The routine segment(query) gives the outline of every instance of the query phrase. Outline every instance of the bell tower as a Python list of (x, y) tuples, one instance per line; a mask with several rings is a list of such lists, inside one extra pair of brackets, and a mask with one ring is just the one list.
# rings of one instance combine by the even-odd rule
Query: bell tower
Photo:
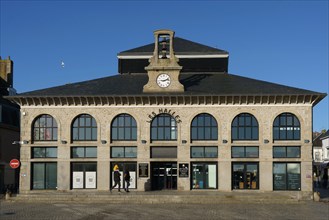
[(149, 80), (147, 84), (143, 88), (143, 92), (147, 93), (162, 92), (166, 93), (169, 92), (184, 92), (184, 87), (179, 81), (179, 75), (182, 67), (178, 65), (178, 58), (174, 55), (173, 44), (174, 36), (174, 32), (170, 30), (158, 30), (154, 32), (155, 42), (155, 46), (153, 56), (149, 60), (149, 65), (144, 69), (147, 71)]

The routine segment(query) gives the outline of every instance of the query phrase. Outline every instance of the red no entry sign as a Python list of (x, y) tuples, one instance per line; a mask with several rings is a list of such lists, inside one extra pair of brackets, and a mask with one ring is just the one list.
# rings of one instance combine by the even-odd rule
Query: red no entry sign
[(20, 165), (20, 164), (19, 160), (15, 159), (12, 159), (9, 164), (11, 168), (15, 169), (19, 167)]

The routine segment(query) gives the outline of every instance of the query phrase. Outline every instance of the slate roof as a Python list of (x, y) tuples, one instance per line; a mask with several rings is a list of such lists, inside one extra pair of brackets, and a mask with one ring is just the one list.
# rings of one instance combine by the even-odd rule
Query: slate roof
[(317, 135), (313, 140), (313, 146), (322, 147), (322, 140), (328, 138), (329, 136), (329, 130), (326, 130), (328, 131), (322, 133), (318, 133)]
[[(175, 37), (173, 43), (174, 41), (174, 43), (173, 47), (176, 55), (208, 55), (212, 54), (221, 55), (228, 55), (228, 51), (218, 49), (194, 42), (182, 38), (176, 37)], [(119, 56), (130, 55), (134, 55), (138, 56), (145, 55), (152, 55), (154, 50), (154, 43), (153, 43), (146, 45), (118, 53)]]
[[(258, 95), (319, 95), (324, 97), (327, 94), (286, 86), (268, 82), (225, 73), (205, 74), (194, 74), (180, 74), (180, 82), (184, 85), (185, 89), (184, 93), (177, 93), (177, 95)], [(148, 82), (148, 76), (144, 74), (127, 75), (117, 75), (81, 82), (75, 83), (44, 89), (19, 94), (15, 97), (44, 97), (53, 96), (57, 97), (68, 96), (127, 96), (160, 95), (171, 95), (174, 93), (159, 93), (155, 94), (143, 93), (143, 86)]]

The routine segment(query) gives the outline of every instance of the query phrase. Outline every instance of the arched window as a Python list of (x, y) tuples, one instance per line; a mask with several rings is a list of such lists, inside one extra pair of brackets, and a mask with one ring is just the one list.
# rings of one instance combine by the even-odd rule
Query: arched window
[(81, 114), (75, 118), (72, 124), (72, 140), (75, 141), (93, 141), (97, 140), (97, 125), (95, 119), (91, 116), (87, 114)]
[(176, 140), (177, 138), (177, 127), (175, 119), (170, 115), (168, 114), (159, 114), (152, 120), (151, 127), (151, 139), (154, 140)]
[(273, 139), (276, 140), (300, 140), (300, 123), (298, 119), (294, 114), (288, 113), (283, 113), (281, 114), (275, 118), (273, 125)]
[(209, 114), (203, 113), (198, 115), (192, 120), (191, 127), (191, 140), (218, 140), (218, 129), (217, 122), (213, 116)]
[(33, 130), (33, 141), (57, 141), (58, 131), (57, 123), (55, 119), (51, 116), (46, 114), (44, 114), (35, 119), (32, 130)]
[(255, 117), (252, 115), (248, 113), (241, 113), (234, 118), (231, 127), (231, 132), (232, 140), (258, 140), (259, 138), (259, 130), (258, 123)]
[(121, 114), (117, 116), (116, 116), (112, 122), (111, 127), (111, 140), (117, 141), (118, 140), (124, 140), (133, 141), (137, 139), (137, 126), (136, 122), (134, 118), (128, 114)]

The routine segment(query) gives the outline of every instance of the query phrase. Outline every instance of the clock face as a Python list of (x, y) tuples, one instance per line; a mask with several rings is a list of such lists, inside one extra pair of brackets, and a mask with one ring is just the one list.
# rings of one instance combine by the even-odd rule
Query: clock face
[(157, 83), (159, 87), (165, 88), (169, 86), (171, 81), (170, 82), (170, 78), (169, 75), (165, 74), (160, 74), (157, 78)]

